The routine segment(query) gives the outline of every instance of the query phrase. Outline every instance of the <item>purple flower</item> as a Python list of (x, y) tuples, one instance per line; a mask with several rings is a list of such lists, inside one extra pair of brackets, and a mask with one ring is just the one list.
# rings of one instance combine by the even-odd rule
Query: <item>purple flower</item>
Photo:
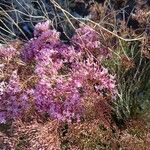
[(28, 109), (28, 94), (22, 89), (20, 84), (19, 77), (17, 74), (17, 73), (16, 69), (12, 74), (6, 87), (2, 94), (0, 96), (1, 103), (0, 104), (0, 121), (1, 123), (5, 123), (6, 121), (10, 119), (14, 119), (20, 116), (24, 111)]
[(99, 56), (107, 58), (110, 55), (108, 49), (102, 47), (102, 44), (100, 42), (98, 33), (93, 29), (91, 27), (87, 26), (83, 26), (81, 27), (77, 29), (76, 28), (76, 33), (72, 38), (72, 42), (78, 46), (79, 46), (81, 51), (89, 51), (94, 54), (95, 53)]
[[(23, 115), (31, 106), (29, 102), (30, 98), (32, 101), (32, 107), (35, 106), (36, 111), (38, 111), (41, 115), (48, 114), (50, 118), (57, 119), (60, 121), (65, 121), (70, 122), (75, 121), (80, 121), (82, 116), (83, 118), (86, 107), (86, 101), (90, 100), (91, 103), (95, 104), (99, 102), (103, 103), (102, 98), (107, 99), (106, 96), (109, 95), (109, 100), (115, 98), (116, 92), (116, 85), (115, 78), (109, 73), (107, 68), (103, 67), (102, 64), (103, 59), (108, 58), (109, 54), (107, 50), (102, 47), (99, 41), (99, 36), (96, 31), (91, 28), (87, 26), (82, 27), (76, 30), (75, 34), (70, 41), (72, 41), (70, 45), (65, 44), (59, 39), (60, 33), (51, 27), (49, 21), (40, 23), (35, 26), (34, 34), (34, 38), (29, 40), (24, 46), (21, 52), (21, 57), (28, 67), (28, 60), (30, 63), (34, 62), (34, 69), (33, 73), (37, 78), (36, 82), (28, 89), (28, 84), (25, 90), (20, 81), (19, 76), (16, 71), (13, 72), (6, 87), (2, 85), (0, 88), (0, 98), (1, 102), (0, 107), (0, 121), (3, 122), (7, 121), (9, 119), (14, 119)], [(8, 50), (9, 55), (13, 56), (13, 48)], [(95, 62), (95, 57), (99, 59), (101, 63)]]

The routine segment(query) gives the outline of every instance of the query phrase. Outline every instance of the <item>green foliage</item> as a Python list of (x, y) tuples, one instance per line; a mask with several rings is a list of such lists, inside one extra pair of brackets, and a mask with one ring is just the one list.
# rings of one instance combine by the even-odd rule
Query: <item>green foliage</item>
[[(117, 114), (118, 118), (125, 119), (129, 118), (134, 117), (144, 112), (146, 113), (148, 109), (147, 106), (149, 105), (147, 105), (150, 101), (150, 97), (149, 93), (150, 89), (150, 61), (146, 58), (143, 57), (141, 53), (141, 47), (139, 42), (135, 42), (127, 43), (124, 42), (122, 45), (124, 51), (123, 53), (127, 56), (124, 56), (129, 58), (124, 62), (121, 57), (120, 62), (121, 63), (116, 64), (115, 68), (114, 69), (117, 75), (118, 85), (118, 97), (117, 101), (114, 102), (114, 106), (116, 114)], [(131, 63), (133, 62), (134, 64), (135, 65), (130, 68), (129, 66), (123, 66), (126, 65), (122, 63)], [(127, 61), (128, 59), (133, 60), (128, 62)], [(120, 56), (122, 56), (121, 53)]]

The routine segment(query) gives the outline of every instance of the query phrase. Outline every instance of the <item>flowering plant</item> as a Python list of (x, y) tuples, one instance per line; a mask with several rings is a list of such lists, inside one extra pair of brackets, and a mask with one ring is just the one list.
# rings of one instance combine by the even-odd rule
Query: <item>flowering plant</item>
[[(32, 99), (32, 104), (35, 107), (36, 111), (43, 115), (47, 114), (51, 118), (69, 122), (76, 121), (80, 121), (85, 115), (90, 106), (95, 107), (99, 102), (106, 104), (98, 106), (107, 107), (106, 103), (108, 103), (115, 98), (116, 92), (116, 85), (114, 77), (108, 72), (107, 68), (102, 66), (102, 60), (107, 58), (109, 54), (108, 52), (104, 51), (99, 42), (98, 36), (96, 32), (92, 29), (86, 26), (77, 29), (75, 34), (72, 38), (70, 44), (65, 44), (59, 39), (60, 33), (58, 32), (50, 26), (50, 21), (45, 22), (35, 25), (34, 38), (27, 42), (21, 51), (20, 55), (20, 59), (23, 60), (26, 65), (34, 64), (33, 73), (37, 78), (32, 85), (26, 87), (26, 89), (21, 86), (18, 79), (20, 74), (16, 72), (12, 72), (12, 76), (9, 80), (8, 86), (0, 96), (2, 103), (0, 106), (0, 122), (4, 122), (7, 118), (13, 118), (26, 111), (24, 111), (27, 107), (31, 103), (29, 99)], [(99, 50), (97, 57), (93, 56), (94, 50)], [(32, 94), (30, 91), (30, 95), (24, 90), (31, 91), (32, 88)], [(101, 111), (102, 114), (103, 112), (101, 107), (96, 111)], [(10, 110), (14, 110), (14, 113), (10, 113)], [(99, 63), (96, 59), (101, 58)], [(1, 111), (4, 109), (5, 107), (5, 111)]]

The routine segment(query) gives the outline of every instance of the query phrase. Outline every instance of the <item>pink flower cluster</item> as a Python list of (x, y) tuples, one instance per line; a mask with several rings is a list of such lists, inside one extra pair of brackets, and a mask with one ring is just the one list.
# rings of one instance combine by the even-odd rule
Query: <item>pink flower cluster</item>
[[(89, 100), (96, 104), (98, 100), (102, 101), (101, 97), (105, 98), (108, 96), (111, 100), (115, 98), (116, 92), (116, 85), (114, 77), (109, 73), (107, 69), (97, 62), (95, 58), (91, 53), (87, 54), (89, 49), (89, 51), (94, 52), (95, 49), (99, 51), (98, 55), (103, 57), (103, 59), (107, 57), (108, 53), (104, 53), (103, 47), (101, 48), (98, 35), (94, 30), (87, 26), (77, 29), (75, 34), (71, 40), (71, 44), (64, 44), (59, 38), (60, 33), (50, 27), (50, 21), (44, 22), (36, 25), (34, 33), (35, 37), (26, 43), (21, 53), (21, 59), (25, 62), (27, 66), (29, 61), (29, 65), (34, 59), (34, 66), (35, 64), (34, 72), (38, 79), (35, 83), (32, 88), (33, 91), (32, 96), (33, 104), (37, 111), (43, 115), (47, 114), (51, 118), (69, 122), (75, 121), (79, 121), (84, 115), (85, 104), (87, 99), (91, 99)], [(0, 113), (0, 121), (6, 120), (7, 116), (11, 116), (13, 118), (24, 111), (23, 108), (27, 109), (27, 105), (29, 102), (27, 94), (20, 87), (17, 74), (15, 78), (11, 78), (5, 92), (1, 95), (1, 99), (3, 102)], [(94, 93), (90, 97), (90, 93)], [(93, 97), (94, 94), (97, 98)]]
[[(41, 47), (36, 48), (36, 53), (34, 53), (34, 57), (36, 62), (35, 71), (39, 78), (34, 91), (34, 98), (36, 106), (38, 111), (43, 113), (47, 113), (53, 118), (65, 121), (78, 120), (82, 115), (84, 108), (82, 102), (91, 88), (90, 87), (103, 97), (104, 96), (102, 91), (104, 90), (106, 94), (111, 94), (112, 98), (113, 98), (116, 92), (116, 87), (114, 77), (108, 73), (108, 70), (100, 65), (94, 62), (94, 58), (92, 56), (88, 57), (83, 55), (86, 55), (86, 49), (90, 50), (99, 49), (100, 52), (103, 51), (100, 46), (100, 44), (98, 41), (98, 36), (94, 30), (88, 27), (83, 27), (76, 30), (76, 34), (72, 37), (72, 45), (67, 45), (63, 43), (59, 40), (59, 34), (54, 30), (48, 29), (41, 33), (39, 37), (33, 42), (33, 46), (36, 42), (43, 44), (39, 44)], [(42, 37), (47, 37), (45, 39), (48, 43), (41, 42)], [(76, 50), (76, 44), (79, 46)], [(43, 31), (40, 29), (38, 25), (38, 30)], [(103, 55), (103, 53), (99, 53), (99, 55)], [(43, 27), (41, 24), (40, 26), (42, 29)], [(52, 31), (51, 35), (48, 34)], [(90, 98), (94, 101), (94, 98)], [(80, 33), (81, 37), (78, 36)]]
[(105, 59), (110, 55), (108, 49), (103, 47), (101, 43), (100, 42), (98, 33), (93, 29), (91, 27), (87, 26), (81, 26), (80, 28), (76, 29), (76, 33), (75, 34), (72, 38), (72, 42), (79, 46), (80, 49), (91, 53), (93, 54), (95, 53), (99, 53), (97, 54), (101, 56), (102, 59), (104, 57)]
[[(19, 76), (17, 75), (17, 71), (14, 71), (11, 76), (7, 85), (5, 82), (5, 85), (1, 86), (1, 90), (2, 91), (0, 95), (0, 123), (4, 123), (8, 120), (13, 119), (18, 117), (27, 109), (28, 103), (28, 97), (25, 91), (22, 90), (19, 80)], [(4, 83), (0, 84), (2, 85)]]
[(55, 45), (59, 43), (59, 34), (60, 36), (59, 31), (58, 33), (55, 29), (51, 29), (47, 28), (49, 27), (49, 23), (47, 20), (46, 22), (37, 24), (35, 27), (34, 33), (35, 37), (29, 41), (29, 42), (25, 44), (25, 46), (22, 51), (22, 55), (21, 55), (23, 60), (25, 61), (33, 59), (38, 52), (45, 48), (51, 48)]

